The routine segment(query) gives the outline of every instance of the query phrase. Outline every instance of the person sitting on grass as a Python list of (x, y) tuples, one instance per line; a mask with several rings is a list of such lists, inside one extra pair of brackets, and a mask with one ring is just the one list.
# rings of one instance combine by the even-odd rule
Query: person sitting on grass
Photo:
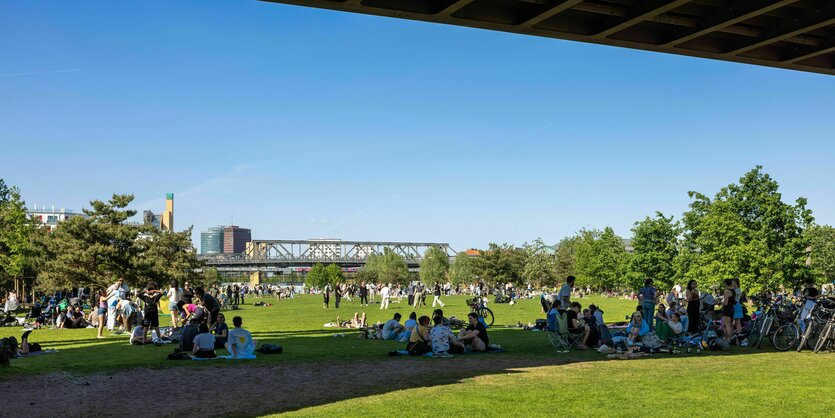
[(578, 319), (578, 315), (580, 314), (582, 308), (580, 302), (571, 302), (569, 311), (566, 311), (567, 319), (568, 331), (573, 334), (583, 334), (582, 338), (578, 346), (581, 350), (589, 349), (586, 345), (590, 332), (590, 327), (586, 324)]
[(131, 334), (130, 341), (130, 345), (143, 345), (145, 342), (145, 329), (148, 327), (149, 323), (147, 320), (143, 320), (140, 325), (137, 325), (133, 330)]
[(224, 348), (227, 342), (228, 338), (229, 331), (228, 326), (225, 322), (225, 316), (221, 312), (218, 316), (218, 322), (214, 325), (213, 329), (215, 337), (215, 348), (217, 349)]
[(210, 333), (208, 326), (204, 323), (199, 326), (199, 333), (193, 340), (194, 345), (193, 350), (193, 354), (198, 358), (216, 358), (215, 347), (215, 336)]
[(236, 315), (233, 319), (233, 324), (235, 328), (229, 332), (229, 342), (227, 342), (226, 347), (232, 358), (253, 358), (256, 344), (256, 341), (252, 339), (251, 333), (243, 328), (242, 327), (242, 318)]
[(430, 338), (434, 357), (450, 357), (454, 354), (459, 354), (464, 353), (465, 348), (463, 344), (457, 340), (451, 330), (448, 326), (443, 325), (443, 317), (437, 316), (433, 319), (434, 325), (430, 332)]
[(468, 313), (469, 326), (459, 333), (459, 340), (467, 346), (473, 351), (477, 351), (481, 352), (486, 351), (489, 346), (489, 337), (486, 328), (482, 322), (478, 321), (478, 316), (475, 312)]
[(411, 355), (422, 355), (432, 351), (432, 347), (430, 343), (430, 318), (427, 316), (422, 316), (417, 321), (418, 325), (411, 331), (409, 341), (406, 348), (410, 356)]
[(400, 324), (401, 314), (399, 313), (395, 313), (392, 319), (388, 320), (384, 325), (382, 331), (382, 339), (387, 340), (400, 340), (401, 336), (404, 331), (404, 328), (402, 324)]
[(630, 345), (635, 342), (640, 341), (640, 338), (647, 334), (649, 331), (649, 327), (647, 323), (643, 318), (643, 315), (641, 311), (636, 311), (633, 315), (630, 323), (627, 328), (627, 332), (628, 338)]

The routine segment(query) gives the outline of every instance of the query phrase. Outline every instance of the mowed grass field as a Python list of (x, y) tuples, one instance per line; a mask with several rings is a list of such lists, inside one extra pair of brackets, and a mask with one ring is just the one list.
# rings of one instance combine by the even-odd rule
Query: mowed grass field
[[(96, 340), (94, 330), (35, 330), (29, 338), (47, 348), (57, 348), (59, 353), (14, 360), (11, 368), (0, 369), (0, 380), (58, 372), (79, 375), (109, 373), (135, 367), (159, 368), (187, 374), (190, 369), (212, 367), (245, 367), (288, 364), (316, 367), (326, 364), (375, 363), (369, 374), (428, 364), (434, 371), (397, 388), (378, 387), (329, 403), (312, 402), (286, 414), (298, 416), (389, 414), (407, 410), (410, 416), (464, 415), (639, 416), (666, 413), (715, 416), (829, 416), (835, 404), (830, 394), (832, 372), (835, 368), (835, 354), (779, 353), (769, 349), (734, 348), (728, 352), (671, 356), (667, 353), (631, 361), (609, 360), (592, 350), (557, 354), (548, 344), (545, 334), (508, 326), (543, 318), (538, 299), (524, 300), (514, 306), (490, 303), (496, 315), (496, 325), (490, 329), (492, 342), (502, 345), (506, 353), (456, 356), (450, 359), (387, 357), (387, 351), (403, 348), (401, 343), (356, 339), (357, 331), (322, 327), (324, 323), (351, 317), (354, 312), (366, 312), (370, 322), (387, 320), (397, 311), (405, 317), (413, 310), (403, 302), (384, 312), (376, 305), (361, 308), (357, 302), (343, 301), (341, 309), (322, 309), (321, 296), (302, 296), (291, 300), (251, 299), (238, 311), (225, 311), (228, 323), (235, 314), (244, 317), (244, 324), (260, 342), (281, 343), (286, 352), (279, 355), (260, 355), (256, 361), (225, 362), (166, 361), (174, 346), (129, 346), (127, 334)], [(578, 300), (585, 306), (593, 302), (603, 309), (608, 322), (620, 321), (637, 306), (637, 302), (593, 296)], [(462, 372), (457, 366), (475, 358), (506, 363), (499, 371)], [(446, 297), (445, 315), (463, 318), (469, 311), (464, 296)], [(322, 385), (363, 385), (360, 372), (356, 381), (322, 382)], [(22, 328), (0, 328), (0, 335), (19, 335)], [(252, 307), (254, 301), (273, 302), (274, 307)], [(430, 315), (432, 307), (418, 308), (417, 315)], [(344, 332), (345, 337), (332, 336)]]

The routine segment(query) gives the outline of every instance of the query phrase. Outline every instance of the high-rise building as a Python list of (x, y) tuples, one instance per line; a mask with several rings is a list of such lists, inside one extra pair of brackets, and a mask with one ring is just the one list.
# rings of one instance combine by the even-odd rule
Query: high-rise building
[(166, 198), (166, 208), (162, 215), (161, 221), (160, 225), (162, 230), (169, 231), (173, 231), (174, 227), (174, 203), (173, 201), (174, 197), (174, 193), (167, 193)]
[(246, 250), (246, 244), (251, 241), (251, 229), (240, 228), (237, 226), (231, 225), (224, 228), (223, 235), (224, 244), (223, 249), (223, 253), (244, 253)]
[(149, 225), (153, 226), (158, 229), (162, 228), (161, 227), (161, 215), (156, 214), (149, 210), (145, 210), (143, 213), (143, 222), (145, 225)]
[(201, 232), (201, 248), (200, 250), (201, 254), (216, 254), (224, 252), (224, 226), (218, 226), (214, 227), (210, 227), (207, 231)]

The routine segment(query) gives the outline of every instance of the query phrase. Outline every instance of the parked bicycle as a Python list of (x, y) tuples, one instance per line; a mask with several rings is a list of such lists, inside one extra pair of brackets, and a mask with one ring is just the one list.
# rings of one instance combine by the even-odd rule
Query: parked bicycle
[(484, 305), (484, 300), (480, 297), (476, 297), (467, 301), (471, 308), (471, 311), (477, 313), (478, 316), (483, 319), (487, 326), (492, 326), (494, 322), (494, 315), (492, 311)]

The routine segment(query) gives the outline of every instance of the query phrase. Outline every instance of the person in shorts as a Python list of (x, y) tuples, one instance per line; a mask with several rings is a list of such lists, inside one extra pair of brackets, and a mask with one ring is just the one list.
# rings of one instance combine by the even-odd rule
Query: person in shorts
[(163, 292), (157, 288), (156, 282), (151, 281), (145, 289), (139, 293), (138, 297), (144, 302), (144, 308), (143, 323), (147, 322), (147, 326), (143, 326), (143, 330), (142, 343), (145, 343), (149, 329), (156, 331), (156, 335), (161, 336), (159, 328), (159, 322), (158, 305), (160, 300), (163, 295)]

